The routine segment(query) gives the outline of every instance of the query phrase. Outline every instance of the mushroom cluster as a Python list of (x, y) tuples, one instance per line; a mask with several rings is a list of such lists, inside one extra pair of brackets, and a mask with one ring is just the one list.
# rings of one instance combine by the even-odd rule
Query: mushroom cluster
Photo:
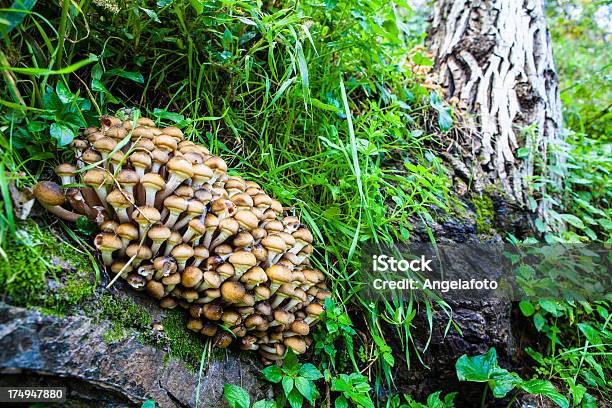
[(323, 311), (322, 303), (330, 294), (325, 285), (323, 273), (311, 267), (309, 257), (312, 251), (312, 233), (294, 216), (285, 214), (281, 203), (267, 195), (257, 183), (227, 174), (227, 165), (221, 158), (211, 155), (207, 148), (184, 139), (182, 131), (175, 127), (157, 128), (151, 119), (124, 120), (110, 116), (103, 116), (100, 127), (85, 128), (82, 138), (72, 141), (75, 164), (65, 163), (54, 169), (63, 187), (51, 181), (39, 182), (32, 191), (40, 204), (60, 218), (74, 222), (84, 216), (98, 225), (101, 231), (93, 240), (104, 262), (117, 279), (125, 279), (131, 287), (158, 299), (161, 307), (170, 309), (180, 307), (189, 311), (188, 329), (213, 337), (215, 346), (224, 347), (236, 342), (242, 350), (257, 350), (266, 363), (281, 360), (289, 347), (297, 354), (304, 353), (311, 342), (309, 332)]

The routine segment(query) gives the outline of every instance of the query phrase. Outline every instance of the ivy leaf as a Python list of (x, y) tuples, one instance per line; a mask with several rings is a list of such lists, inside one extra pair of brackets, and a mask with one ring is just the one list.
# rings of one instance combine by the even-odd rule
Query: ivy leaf
[(309, 380), (315, 381), (323, 377), (321, 373), (314, 365), (310, 363), (306, 363), (301, 366), (298, 372), (301, 376)]
[(318, 397), (317, 391), (312, 382), (303, 377), (297, 377), (295, 380), (295, 386), (298, 391), (312, 404), (314, 404), (314, 400)]
[(549, 398), (559, 406), (563, 408), (569, 408), (569, 403), (566, 397), (559, 393), (549, 381), (542, 380), (536, 379), (532, 379), (534, 380), (524, 381), (518, 386), (523, 390), (530, 394), (543, 395)]
[(249, 408), (250, 404), (250, 399), (248, 393), (241, 387), (231, 384), (224, 384), (224, 395), (228, 403), (231, 408)]
[(270, 382), (275, 383), (275, 384), (280, 382), (282, 378), (282, 373), (281, 368), (275, 365), (271, 365), (261, 371), (265, 379)]
[(68, 126), (64, 124), (55, 122), (51, 125), (50, 130), (50, 136), (57, 140), (57, 144), (61, 147), (69, 145), (75, 137), (74, 131)]

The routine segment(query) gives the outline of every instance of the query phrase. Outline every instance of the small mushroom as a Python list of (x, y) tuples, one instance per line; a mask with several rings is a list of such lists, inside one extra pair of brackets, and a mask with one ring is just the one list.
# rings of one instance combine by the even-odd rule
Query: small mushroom
[(147, 234), (148, 238), (152, 240), (151, 250), (154, 256), (156, 255), (160, 248), (166, 240), (170, 238), (172, 231), (168, 227), (160, 225), (154, 225), (148, 230)]
[(33, 195), (44, 208), (59, 217), (67, 221), (76, 222), (82, 215), (73, 212), (65, 209), (61, 205), (65, 203), (66, 198), (61, 188), (56, 183), (49, 181), (43, 181), (38, 183), (37, 183), (33, 189)]
[(185, 244), (181, 244), (173, 248), (171, 252), (172, 257), (174, 257), (177, 262), (179, 272), (185, 268), (187, 260), (193, 256), (194, 252), (193, 248), (190, 246)]
[(220, 289), (222, 298), (229, 303), (240, 303), (244, 298), (246, 294), (246, 290), (242, 284), (236, 281), (226, 281), (221, 284)]
[(250, 252), (243, 250), (231, 254), (227, 260), (234, 266), (235, 275), (236, 279), (240, 279), (245, 272), (256, 265), (257, 261), (254, 255)]
[(155, 204), (155, 197), (158, 191), (164, 189), (166, 184), (164, 180), (159, 174), (153, 173), (145, 173), (140, 179), (140, 184), (144, 187), (145, 191), (145, 207), (153, 207)]
[(104, 265), (109, 266), (113, 263), (113, 259), (112, 254), (115, 251), (120, 249), (122, 245), (121, 241), (116, 235), (107, 233), (102, 233), (97, 235), (94, 240), (94, 244), (101, 253)]
[(132, 204), (134, 202), (134, 198), (127, 191), (123, 191), (116, 189), (109, 193), (106, 200), (112, 206), (116, 213), (121, 223), (128, 223), (130, 220), (127, 210)]
[(77, 173), (77, 167), (69, 163), (62, 163), (55, 168), (55, 172), (57, 176), (61, 178), (62, 184), (63, 185), (75, 184), (76, 180), (75, 178)]

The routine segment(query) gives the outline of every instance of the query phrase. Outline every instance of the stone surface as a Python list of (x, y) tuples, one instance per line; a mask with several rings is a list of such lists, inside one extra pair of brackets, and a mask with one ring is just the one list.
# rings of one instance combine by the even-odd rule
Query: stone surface
[[(96, 406), (117, 407), (137, 405), (146, 399), (154, 399), (158, 407), (196, 407), (198, 375), (182, 361), (168, 357), (166, 352), (141, 343), (134, 332), (124, 339), (110, 344), (105, 342), (103, 337), (110, 327), (110, 322), (97, 323), (87, 316), (74, 316), (60, 317), (43, 315), (39, 311), (13, 307), (0, 302), (0, 385), (52, 385), (68, 387), (69, 401), (65, 406), (84, 407)], [(270, 388), (259, 383), (257, 376), (259, 369), (248, 356), (238, 353), (227, 353), (224, 359), (210, 361), (203, 371), (200, 381), (198, 408), (216, 408), (226, 406), (222, 396), (224, 383), (236, 384), (245, 388), (254, 399), (270, 398)]]

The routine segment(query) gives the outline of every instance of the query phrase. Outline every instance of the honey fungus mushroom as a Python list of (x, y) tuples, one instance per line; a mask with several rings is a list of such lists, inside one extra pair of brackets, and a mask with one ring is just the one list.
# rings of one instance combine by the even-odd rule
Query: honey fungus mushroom
[[(268, 363), (282, 360), (289, 349), (299, 354), (306, 352), (311, 340), (310, 333), (324, 311), (322, 304), (330, 294), (325, 285), (325, 275), (310, 266), (309, 258), (313, 250), (313, 235), (297, 216), (285, 213), (282, 204), (264, 191), (259, 184), (228, 173), (227, 163), (221, 158), (210, 154), (209, 149), (186, 139), (181, 130), (175, 127), (158, 128), (152, 119), (124, 120), (108, 115), (101, 117), (101, 126), (88, 128), (71, 144), (75, 160), (56, 166), (57, 181), (72, 188), (65, 191), (55, 181), (42, 181), (33, 188), (35, 197), (42, 206), (60, 218), (73, 222), (85, 215), (100, 226), (93, 242), (115, 279), (122, 279), (131, 290), (138, 290), (159, 301), (160, 307), (169, 309), (182, 308), (189, 317), (186, 328), (210, 338), (215, 346), (225, 348), (233, 344), (239, 349), (256, 351)], [(122, 144), (129, 133), (131, 139)]]

